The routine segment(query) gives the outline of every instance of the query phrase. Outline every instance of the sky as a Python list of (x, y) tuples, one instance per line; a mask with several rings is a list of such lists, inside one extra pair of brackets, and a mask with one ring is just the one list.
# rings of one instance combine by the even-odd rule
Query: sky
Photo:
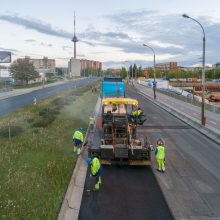
[(76, 34), (79, 40), (77, 44), (77, 58), (96, 60), (103, 62), (104, 69), (109, 68), (119, 68), (123, 66), (128, 67), (130, 64), (135, 63), (144, 67), (153, 65), (153, 52), (142, 44), (146, 44), (154, 49), (156, 57), (156, 63), (174, 61), (178, 62), (178, 66), (192, 66), (201, 65), (202, 51), (202, 43), (203, 33), (201, 28), (194, 20), (183, 18), (181, 14), (187, 14), (201, 23), (205, 31), (206, 41), (206, 64), (210, 65), (220, 61), (220, 1), (218, 0), (147, 0), (113, 0), (109, 1), (99, 0), (64, 0), (60, 1), (54, 0), (40, 0), (36, 1), (30, 0), (0, 0), (0, 51), (12, 51), (12, 61), (20, 57), (29, 56), (33, 58), (41, 58), (45, 56), (56, 60), (57, 67), (67, 67), (68, 60), (74, 55), (73, 42), (71, 41), (74, 31), (74, 10), (76, 15)]

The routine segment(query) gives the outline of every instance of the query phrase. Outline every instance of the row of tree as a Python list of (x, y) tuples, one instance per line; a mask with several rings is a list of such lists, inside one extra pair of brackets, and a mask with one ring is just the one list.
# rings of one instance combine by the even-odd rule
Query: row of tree
[[(16, 80), (20, 80), (25, 82), (27, 85), (30, 80), (31, 80), (35, 79), (39, 77), (39, 74), (35, 69), (32, 63), (31, 63), (26, 59), (18, 59), (17, 61), (12, 63), (10, 67), (12, 77)], [(184, 78), (201, 78), (202, 73), (201, 72), (201, 71), (194, 72), (190, 71), (186, 71), (181, 69), (171, 72), (169, 71), (156, 69), (155, 74), (156, 78), (177, 78), (175, 79)], [(136, 78), (140, 77), (145, 76), (141, 66), (138, 67), (136, 64), (129, 66), (128, 70), (124, 67), (120, 70), (119, 75), (124, 79), (128, 77), (131, 78)], [(90, 69), (86, 69), (81, 71), (81, 76), (87, 77), (92, 75), (93, 76), (97, 76), (110, 75), (112, 74), (110, 70), (104, 71)], [(220, 79), (220, 69), (212, 69), (210, 70), (206, 70), (205, 74), (206, 78), (215, 79)], [(154, 76), (154, 69), (152, 68), (148, 68), (147, 71), (147, 77), (149, 78), (153, 78)]]
[[(182, 69), (180, 69), (173, 71), (163, 70), (155, 69), (155, 74), (156, 78), (173, 78), (177, 79), (182, 78), (201, 78), (202, 73), (201, 69), (200, 71), (186, 71)], [(141, 67), (140, 65), (138, 68), (136, 64), (133, 65), (130, 65), (130, 66), (127, 71), (124, 67), (121, 69), (119, 74), (123, 79), (128, 77), (131, 78), (136, 78), (144, 76), (149, 78), (153, 78), (154, 76), (154, 69), (152, 68), (148, 68), (147, 71), (147, 77)], [(210, 70), (206, 70), (205, 73), (205, 77), (209, 79), (220, 79), (220, 69), (212, 69)]]

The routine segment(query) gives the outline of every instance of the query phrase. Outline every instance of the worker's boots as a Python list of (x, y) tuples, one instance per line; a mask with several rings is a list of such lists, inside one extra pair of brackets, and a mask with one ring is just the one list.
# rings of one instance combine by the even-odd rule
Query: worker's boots
[(80, 155), (81, 153), (81, 149), (79, 147), (77, 150), (77, 155)]
[(100, 186), (102, 182), (101, 181), (101, 177), (99, 177), (99, 179), (97, 183), (95, 185), (95, 189), (93, 190), (98, 191), (100, 188)]
[(77, 147), (75, 145), (74, 147), (74, 153), (78, 152), (77, 151)]

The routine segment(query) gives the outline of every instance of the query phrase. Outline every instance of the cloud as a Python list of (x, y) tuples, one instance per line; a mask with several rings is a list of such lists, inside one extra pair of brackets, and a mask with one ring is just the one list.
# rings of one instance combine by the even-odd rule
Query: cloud
[[(98, 46), (100, 46), (109, 51), (109, 47), (114, 49), (114, 51), (118, 51), (122, 54), (133, 54), (138, 56), (143, 55), (152, 55), (152, 51), (142, 46), (144, 43), (153, 47), (156, 53), (156, 57), (159, 57), (165, 61), (169, 61), (168, 57), (174, 61), (178, 61), (183, 65), (191, 65), (191, 63), (198, 63), (198, 58), (202, 56), (202, 30), (193, 20), (182, 18), (181, 14), (165, 14), (155, 10), (139, 9), (140, 10), (126, 11), (119, 11), (115, 13), (103, 16), (103, 19), (107, 19), (107, 22), (111, 22), (111, 31), (104, 32), (100, 30), (96, 30), (94, 26), (90, 26), (81, 33), (77, 34), (79, 41), (97, 49), (98, 50), (93, 52), (99, 53)], [(31, 30), (34, 30), (40, 33), (71, 40), (73, 36), (73, 33), (60, 29), (55, 28), (51, 25), (37, 19), (8, 14), (6, 15), (0, 15), (0, 20), (6, 21), (15, 24), (19, 25)], [(198, 17), (197, 19), (203, 24), (206, 34), (206, 63), (213, 63), (219, 61), (220, 41), (220, 22), (207, 17)], [(68, 52), (74, 48), (67, 46), (63, 46), (62, 49)], [(27, 39), (26, 42), (29, 43), (34, 42), (34, 39)], [(42, 46), (52, 47), (52, 44), (42, 44)]]
[(0, 47), (0, 50), (5, 51), (11, 52), (12, 55), (17, 55), (15, 54), (19, 53), (19, 51), (15, 49), (10, 48), (6, 48)]
[(62, 46), (62, 50), (65, 51), (69, 50), (73, 50), (74, 48), (70, 46), (64, 46), (66, 45)]
[[(145, 43), (155, 48), (156, 54), (170, 53), (176, 55), (175, 60), (179, 61), (186, 65), (192, 61), (192, 59), (196, 60), (202, 53), (202, 30), (196, 23), (191, 20), (182, 18), (181, 14), (163, 14), (158, 11), (154, 11), (145, 9), (141, 9), (137, 11), (122, 11), (106, 16), (106, 18), (115, 23), (116, 28), (130, 35), (138, 35), (136, 42), (141, 45)], [(202, 23), (206, 33), (206, 58), (207, 62), (216, 62), (219, 56), (220, 46), (220, 22), (216, 21), (208, 17), (199, 17), (198, 20)], [(123, 42), (121, 45), (117, 44), (123, 51), (128, 52), (132, 51), (139, 53), (146, 53), (146, 49), (135, 49), (134, 45), (127, 43), (126, 46)]]
[(29, 43), (30, 41), (30, 43), (35, 42), (37, 41), (33, 39), (28, 39), (24, 41)]
[(26, 18), (21, 17), (16, 15), (0, 15), (0, 20), (6, 21), (8, 22), (22, 26), (28, 29), (36, 30), (37, 31), (44, 34), (51, 35), (64, 38), (69, 38), (69, 40), (72, 36), (72, 34), (61, 29), (54, 29), (50, 24), (44, 23), (41, 21), (36, 19)]
[(43, 41), (42, 43), (41, 41), (40, 46), (48, 47), (52, 47), (54, 45), (50, 44), (45, 44)]

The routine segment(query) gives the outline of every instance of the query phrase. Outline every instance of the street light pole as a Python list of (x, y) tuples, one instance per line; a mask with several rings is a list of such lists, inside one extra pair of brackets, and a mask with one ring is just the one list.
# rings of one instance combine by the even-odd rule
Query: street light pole
[(205, 40), (206, 42), (205, 36), (205, 32), (203, 27), (200, 22), (199, 22), (195, 19), (191, 17), (186, 14), (181, 15), (185, 18), (188, 18), (194, 21), (199, 24), (202, 29), (203, 33), (203, 47), (202, 64), (202, 96), (201, 113), (201, 125), (205, 126), (206, 121), (205, 114), (205, 107), (204, 100), (205, 84)]
[(156, 101), (156, 82), (155, 77), (156, 79), (155, 72), (155, 52), (153, 48), (145, 44), (142, 45), (145, 46), (152, 50), (152, 51), (154, 55), (154, 83), (153, 88), (154, 94), (154, 98)]

